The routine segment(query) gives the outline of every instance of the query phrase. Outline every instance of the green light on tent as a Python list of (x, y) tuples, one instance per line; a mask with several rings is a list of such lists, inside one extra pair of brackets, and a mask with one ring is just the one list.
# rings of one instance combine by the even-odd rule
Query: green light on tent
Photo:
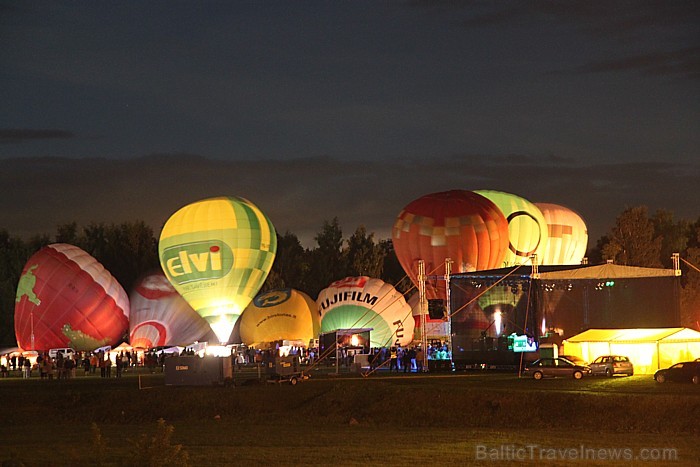
[(605, 286), (608, 287), (613, 287), (615, 284), (615, 282), (613, 281), (606, 281)]

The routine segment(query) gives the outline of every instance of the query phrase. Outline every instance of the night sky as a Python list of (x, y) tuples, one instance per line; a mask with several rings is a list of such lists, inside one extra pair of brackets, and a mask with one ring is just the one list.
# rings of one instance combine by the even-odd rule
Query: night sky
[(248, 198), (266, 212), (280, 233), (291, 231), (309, 247), (324, 221), (337, 217), (347, 237), (361, 224), (378, 239), (389, 238), (394, 219), (404, 206), (422, 194), (453, 189), (493, 189), (515, 193), (532, 201), (562, 204), (579, 212), (588, 224), (592, 247), (626, 207), (644, 205), (693, 221), (700, 217), (700, 2), (694, 1), (460, 1), (348, 2), (118, 1), (49, 2), (0, 0), (0, 227), (21, 238), (37, 233), (54, 234), (57, 224), (145, 220), (158, 233), (168, 216), (185, 204), (210, 196), (230, 195)]

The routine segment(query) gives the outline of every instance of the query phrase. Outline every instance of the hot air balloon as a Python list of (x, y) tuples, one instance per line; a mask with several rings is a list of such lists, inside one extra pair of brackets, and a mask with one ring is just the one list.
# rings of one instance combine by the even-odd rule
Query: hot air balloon
[[(444, 261), (447, 257), (453, 261), (452, 272), (457, 273), (501, 267), (509, 244), (508, 233), (508, 223), (504, 215), (494, 203), (481, 195), (465, 190), (454, 190), (426, 195), (408, 204), (398, 215), (392, 230), (392, 240), (397, 257), (401, 265), (414, 284), (418, 285), (417, 274), (417, 265), (419, 260), (424, 260), (427, 275), (445, 275)], [(426, 296), (431, 299), (439, 298), (446, 299), (444, 281), (434, 284), (426, 283)]]
[(543, 215), (536, 205), (521, 197), (510, 193), (490, 190), (475, 190), (475, 192), (487, 198), (496, 204), (508, 220), (509, 242), (508, 250), (501, 266), (508, 267), (524, 264), (535, 253), (538, 257), (538, 262), (544, 251), (548, 237), (547, 224)]
[(178, 292), (174, 288), (162, 272), (158, 271), (147, 275), (140, 279), (130, 295), (130, 343), (133, 347), (144, 348), (150, 348), (160, 346), (183, 346), (198, 341), (207, 341), (215, 339), (207, 321), (197, 314)]
[[(450, 334), (449, 322), (445, 319), (431, 319), (426, 309), (425, 323), (426, 335), (426, 339), (437, 339), (441, 340), (447, 338)], [(411, 308), (414, 321), (414, 336), (415, 340), (419, 340), (422, 338), (421, 333), (421, 320), (420, 316), (421, 312), (420, 297), (418, 293), (414, 293), (407, 302)]]
[(93, 350), (102, 346), (119, 344), (128, 329), (129, 321), (129, 301), (126, 293), (114, 277), (94, 258), (78, 247), (66, 244), (58, 243), (46, 246), (30, 257), (23, 270), (17, 289), (15, 304), (15, 331), (19, 347), (28, 350), (47, 350), (53, 348), (71, 348), (83, 351)]
[(371, 328), (370, 339), (372, 347), (387, 347), (397, 344), (403, 346), (407, 345), (413, 340), (414, 322), (410, 307), (406, 302), (402, 294), (391, 285), (379, 279), (362, 276), (358, 277), (349, 277), (333, 283), (319, 293), (316, 303), (321, 316), (321, 332), (329, 332), (341, 329), (352, 329)]
[(270, 271), (276, 252), (276, 232), (271, 222), (260, 209), (246, 199), (234, 197), (218, 197), (195, 202), (180, 209), (169, 218), (162, 230), (159, 242), (159, 254), (162, 267), (171, 283), (199, 315), (207, 321), (221, 343), (227, 342), (237, 319), (257, 293)]
[(320, 332), (320, 318), (314, 301), (306, 294), (297, 290), (287, 288), (271, 290), (258, 295), (246, 309), (240, 317), (240, 334), (242, 342), (248, 345), (252, 345), (283, 340), (300, 341), (307, 345), (310, 340), (317, 338)]
[(515, 322), (515, 312), (521, 299), (525, 296), (522, 286), (512, 285), (495, 285), (480, 293), (477, 303), (491, 324), (488, 329), (488, 335), (495, 337), (501, 333), (508, 326), (506, 322), (511, 323)]
[(543, 214), (548, 226), (549, 233), (547, 243), (543, 254), (539, 262), (545, 265), (568, 265), (581, 264), (586, 253), (588, 238), (587, 226), (581, 216), (571, 209), (560, 205), (548, 203), (535, 203)]

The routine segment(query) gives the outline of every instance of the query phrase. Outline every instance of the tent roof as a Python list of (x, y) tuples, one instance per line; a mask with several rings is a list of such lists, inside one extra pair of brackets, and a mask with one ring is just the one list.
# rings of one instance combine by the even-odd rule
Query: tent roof
[(612, 279), (635, 278), (662, 277), (673, 277), (677, 275), (676, 270), (671, 269), (648, 268), (608, 264), (565, 270), (539, 273), (539, 278), (543, 280), (569, 279), (573, 280), (578, 279)]
[(601, 342), (624, 343), (685, 342), (691, 341), (700, 342), (700, 332), (687, 328), (639, 328), (635, 329), (590, 329), (572, 337), (566, 340), (566, 342), (574, 343), (587, 342)]
[[(680, 271), (672, 269), (651, 268), (615, 265), (610, 263), (599, 265), (570, 265), (538, 266), (539, 273), (537, 277), (541, 280), (556, 280), (615, 279), (661, 277), (673, 277), (679, 275)], [(452, 274), (452, 278), (471, 278), (479, 280), (490, 279), (499, 279), (508, 274), (513, 279), (527, 280), (531, 278), (532, 270), (530, 265), (505, 268)]]

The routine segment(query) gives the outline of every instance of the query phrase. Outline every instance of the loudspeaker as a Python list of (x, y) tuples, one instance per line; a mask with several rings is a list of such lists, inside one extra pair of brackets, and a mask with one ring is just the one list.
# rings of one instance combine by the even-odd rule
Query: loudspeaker
[(444, 319), (446, 314), (445, 300), (439, 299), (428, 299), (428, 314), (431, 319)]

